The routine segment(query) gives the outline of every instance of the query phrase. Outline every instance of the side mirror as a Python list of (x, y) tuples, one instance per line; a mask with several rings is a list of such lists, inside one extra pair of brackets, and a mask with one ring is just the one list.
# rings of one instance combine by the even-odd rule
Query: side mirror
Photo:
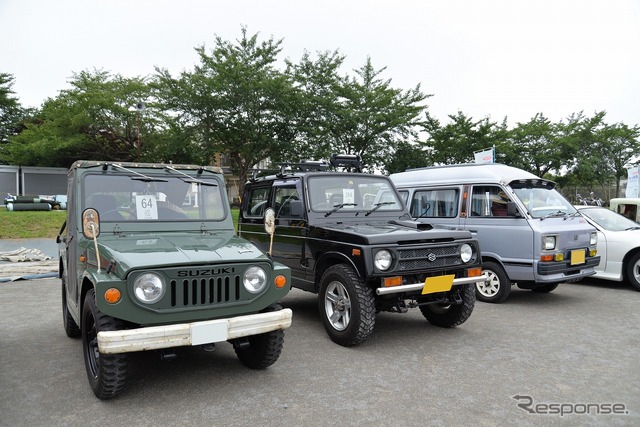
[(100, 234), (100, 221), (98, 212), (92, 208), (87, 208), (82, 214), (83, 233), (84, 237), (88, 239), (92, 239), (97, 238)]
[(295, 217), (299, 218), (303, 217), (303, 205), (301, 200), (291, 200), (290, 203), (290, 216)]
[(520, 211), (518, 210), (516, 202), (510, 201), (508, 202), (507, 203), (507, 216), (514, 217), (521, 217)]

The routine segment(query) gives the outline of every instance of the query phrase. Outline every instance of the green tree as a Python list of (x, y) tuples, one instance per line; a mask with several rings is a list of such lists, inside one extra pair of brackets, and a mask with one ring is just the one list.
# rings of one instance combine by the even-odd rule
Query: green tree
[(387, 158), (384, 164), (384, 171), (389, 174), (406, 171), (408, 169), (419, 168), (429, 166), (432, 164), (427, 153), (425, 152), (417, 145), (402, 141), (397, 146), (394, 155)]
[(518, 122), (514, 128), (509, 132), (509, 137), (499, 144), (498, 155), (500, 162), (523, 169), (541, 177), (548, 173), (560, 171), (567, 158), (567, 153), (572, 151), (571, 146), (561, 138), (562, 129), (561, 124), (554, 124), (541, 113), (537, 113), (531, 120), (525, 123)]
[(443, 126), (438, 119), (428, 114), (423, 128), (428, 133), (428, 138), (422, 144), (425, 149), (431, 150), (431, 159), (434, 164), (446, 164), (469, 163), (474, 161), (474, 152), (483, 150), (500, 144), (506, 136), (506, 121), (500, 125), (485, 118), (475, 121), (460, 111), (455, 115), (448, 115), (451, 122)]
[(619, 194), (620, 186), (620, 180), (627, 175), (626, 166), (630, 163), (640, 150), (640, 143), (637, 139), (640, 135), (640, 130), (639, 126), (631, 127), (621, 123), (610, 125), (605, 122), (606, 112), (596, 112), (593, 117), (588, 117), (581, 113), (570, 116), (567, 125), (567, 136), (572, 142), (576, 154), (570, 168), (573, 181), (593, 191), (597, 187), (601, 187), (605, 193), (611, 183), (616, 186), (615, 195)]
[(180, 78), (174, 78), (168, 70), (157, 68), (156, 93), (167, 111), (176, 115), (176, 119), (210, 160), (215, 153), (220, 153), (230, 160), (242, 183), (246, 181), (249, 170), (261, 161), (279, 152), (294, 140), (296, 133), (295, 121), (291, 118), (295, 109), (295, 91), (289, 78), (273, 66), (281, 49), (282, 40), (258, 41), (258, 35), (248, 36), (244, 27), (241, 38), (232, 43), (216, 37), (214, 47), (209, 54), (203, 45), (195, 49), (200, 61), (193, 71), (181, 73)]
[(326, 158), (332, 153), (359, 154), (369, 170), (381, 169), (393, 155), (400, 143), (417, 139), (421, 116), (426, 107), (422, 103), (430, 96), (422, 93), (419, 85), (407, 91), (391, 87), (391, 80), (380, 78), (385, 69), (375, 69), (369, 57), (361, 68), (355, 70), (355, 76), (341, 75), (339, 70), (345, 58), (337, 52), (320, 52), (315, 62), (307, 52), (298, 64), (288, 63), (288, 71), (300, 92), (300, 113), (297, 119), (300, 131), (294, 148), (288, 151), (301, 157)]
[(23, 116), (23, 112), (18, 99), (14, 96), (15, 92), (13, 90), (14, 78), (11, 74), (5, 73), (0, 73), (0, 161), (3, 159), (1, 158), (3, 145), (7, 143), (10, 137), (20, 132), (20, 122)]
[(138, 159), (139, 142), (144, 146), (145, 142), (153, 138), (157, 121), (147, 108), (144, 112), (131, 108), (148, 97), (148, 89), (143, 78), (126, 79), (119, 75), (112, 76), (107, 72), (97, 70), (93, 72), (85, 71), (73, 75), (70, 89), (62, 90), (59, 96), (45, 101), (40, 112), (27, 125), (25, 130), (13, 138), (7, 148), (10, 157), (15, 164), (30, 165), (68, 167), (77, 159), (130, 161)]

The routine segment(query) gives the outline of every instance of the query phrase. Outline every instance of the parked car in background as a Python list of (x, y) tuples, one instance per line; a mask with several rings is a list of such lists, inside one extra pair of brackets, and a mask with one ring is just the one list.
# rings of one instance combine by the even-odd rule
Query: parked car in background
[(597, 232), (555, 188), (555, 183), (520, 169), (501, 164), (465, 164), (421, 168), (389, 175), (415, 220), (436, 226), (470, 231), (480, 244), (482, 255), (482, 269), (488, 276), (488, 280), (476, 283), (477, 299), (485, 302), (500, 303), (506, 300), (513, 285), (539, 293), (550, 293), (561, 283), (580, 280), (595, 273), (594, 268), (600, 261), (596, 251)]
[(628, 281), (636, 290), (640, 291), (640, 223), (631, 220), (624, 216), (604, 207), (580, 205), (576, 206), (589, 223), (597, 229), (598, 235), (597, 251), (600, 256), (600, 263), (595, 269), (596, 273), (594, 277), (616, 281)]
[(640, 222), (640, 198), (614, 198), (609, 201), (609, 208), (613, 211), (625, 216), (634, 221)]

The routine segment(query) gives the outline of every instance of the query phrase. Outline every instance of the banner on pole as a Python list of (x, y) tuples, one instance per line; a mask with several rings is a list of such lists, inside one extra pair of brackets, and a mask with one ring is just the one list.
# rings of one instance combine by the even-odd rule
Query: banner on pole
[(494, 163), (495, 161), (495, 147), (492, 147), (487, 149), (475, 152), (474, 153), (475, 163)]
[(626, 188), (625, 197), (630, 198), (635, 198), (639, 197), (639, 181), (640, 167), (635, 166), (628, 169), (628, 179)]

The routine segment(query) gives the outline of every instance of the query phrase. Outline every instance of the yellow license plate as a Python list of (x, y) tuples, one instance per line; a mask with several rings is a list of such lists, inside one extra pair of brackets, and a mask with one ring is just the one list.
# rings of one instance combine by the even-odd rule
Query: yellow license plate
[(571, 251), (571, 265), (584, 264), (586, 259), (586, 251), (584, 250), (573, 250), (575, 251)]
[(449, 291), (451, 289), (455, 275), (445, 275), (443, 276), (428, 277), (425, 281), (425, 284), (422, 290), (423, 295), (432, 293), (443, 292)]

